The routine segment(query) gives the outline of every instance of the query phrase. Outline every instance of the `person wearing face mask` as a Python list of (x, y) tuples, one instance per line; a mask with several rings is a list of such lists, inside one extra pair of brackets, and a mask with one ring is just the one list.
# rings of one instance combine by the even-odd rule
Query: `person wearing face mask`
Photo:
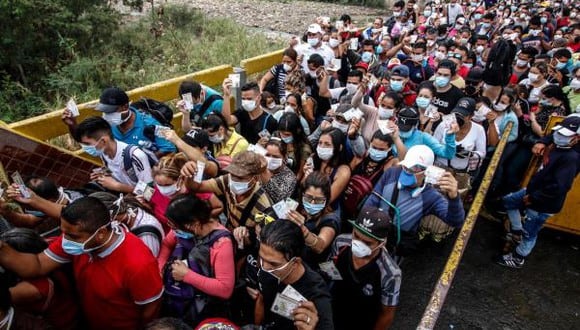
[(307, 159), (312, 155), (312, 148), (303, 129), (300, 124), (297, 116), (293, 113), (286, 113), (279, 119), (277, 134), (282, 140), (286, 146), (287, 151), (286, 160), (286, 164), (296, 175), (297, 182), (301, 181), (304, 175), (304, 166)]
[(445, 59), (440, 62), (436, 71), (433, 81), (436, 92), (431, 102), (433, 106), (437, 107), (437, 111), (443, 114), (449, 114), (455, 106), (459, 99), (463, 97), (464, 95), (462, 91), (451, 83), (451, 79), (456, 76), (456, 63), (448, 59)]
[(309, 71), (309, 70), (307, 61), (312, 54), (317, 54), (321, 56), (324, 60), (324, 66), (328, 66), (334, 58), (334, 52), (329, 46), (322, 43), (322, 37), (323, 33), (322, 29), (319, 24), (310, 24), (308, 27), (306, 35), (307, 35), (307, 43), (298, 45), (293, 48), (296, 50), (298, 56), (297, 58), (302, 60), (300, 64), (305, 73)]
[(389, 90), (397, 93), (402, 97), (404, 105), (411, 106), (415, 103), (416, 95), (415, 88), (414, 84), (410, 81), (409, 77), (410, 73), (408, 66), (404, 65), (397, 65), (391, 69), (390, 75), (389, 86)]
[[(476, 100), (470, 98), (462, 98), (452, 112), (455, 116), (460, 130), (456, 133), (456, 153), (453, 158), (447, 159), (437, 156), (435, 161), (435, 165), (441, 167), (448, 168), (453, 171), (455, 178), (458, 182), (458, 189), (461, 191), (462, 195), (468, 191), (470, 187), (471, 175), (479, 169), (486, 154), (486, 132), (482, 126), (476, 123), (471, 120), (475, 111)], [(443, 125), (439, 125), (434, 133), (434, 137), (443, 143), (445, 134)]]
[(89, 117), (78, 125), (75, 133), (83, 151), (94, 157), (100, 158), (110, 172), (110, 174), (104, 174), (101, 172), (92, 172), (89, 178), (108, 190), (124, 193), (132, 193), (138, 182), (150, 183), (152, 180), (151, 173), (151, 169), (155, 164), (154, 159), (143, 150), (139, 148), (114, 139), (109, 123), (102, 118), (98, 117)]
[(517, 55), (516, 60), (513, 67), (512, 76), (510, 80), (510, 84), (516, 84), (528, 76), (528, 74), (530, 71), (530, 64), (534, 58), (537, 53), (537, 49), (530, 47), (526, 47), (521, 50)]
[[(446, 224), (455, 228), (460, 227), (463, 223), (465, 215), (461, 199), (458, 192), (458, 183), (450, 172), (446, 172), (438, 179), (437, 188), (425, 182), (425, 170), (434, 163), (434, 155), (430, 148), (424, 145), (416, 145), (409, 149), (403, 160), (399, 163), (400, 167), (392, 167), (385, 172), (374, 188), (374, 193), (370, 195), (364, 205), (378, 207), (388, 210), (390, 207), (389, 203), (397, 207), (400, 221), (401, 241), (396, 250), (397, 256), (402, 257), (413, 253), (417, 249), (418, 237), (418, 231), (422, 219), (430, 215), (437, 217)], [(417, 203), (422, 203), (422, 207), (417, 207)]]
[(331, 257), (332, 263), (343, 279), (333, 281), (331, 290), (335, 329), (388, 329), (392, 324), (399, 301), (399, 295), (401, 283), (401, 270), (397, 264), (391, 257), (385, 246), (396, 230), (388, 213), (389, 208), (364, 207), (355, 221), (348, 221), (353, 225), (352, 233), (339, 235), (333, 244)]
[(144, 210), (137, 199), (131, 196), (119, 196), (106, 192), (97, 192), (89, 195), (89, 197), (93, 197), (99, 199), (108, 209), (113, 216), (113, 220), (123, 224), (149, 248), (156, 258), (159, 254), (161, 242), (164, 237), (166, 232), (159, 221), (152, 215)]
[[(286, 77), (285, 86), (285, 92), (286, 98), (291, 94), (295, 94), (300, 95), (302, 110), (301, 114), (307, 122), (310, 127), (314, 126), (319, 118), (320, 118), (324, 115), (322, 109), (329, 109), (331, 103), (329, 99), (320, 96), (320, 91), (318, 87), (318, 94), (313, 94), (316, 90), (316, 89), (306, 85), (307, 76), (301, 71), (293, 71)], [(321, 56), (314, 55), (310, 58), (318, 58), (322, 62)], [(324, 74), (322, 75), (321, 80), (325, 79)], [(286, 103), (286, 99), (283, 99), (284, 103)]]
[[(355, 94), (364, 76), (362, 72), (358, 70), (354, 69), (349, 72), (346, 85), (345, 87), (333, 88), (327, 88), (328, 84), (328, 74), (323, 74), (321, 82), (321, 86), (319, 94), (322, 97), (326, 97), (331, 99), (334, 104), (339, 103), (347, 103)], [(365, 89), (363, 100), (362, 100), (365, 105), (369, 105), (374, 106), (374, 102)], [(368, 64), (366, 67), (368, 68)]]
[[(512, 249), (504, 250), (503, 254), (496, 261), (501, 265), (513, 268), (521, 268), (534, 247), (537, 239), (538, 233), (547, 219), (554, 214), (559, 213), (579, 171), (580, 153), (576, 147), (580, 134), (580, 117), (572, 115), (566, 118), (558, 125), (552, 129), (551, 144), (547, 136), (542, 142), (543, 148), (543, 165), (540, 169), (531, 179), (527, 187), (507, 195), (502, 198), (503, 205), (510, 221), (510, 235)], [(522, 222), (521, 209), (525, 211), (526, 221)]]
[[(0, 329), (46, 329), (50, 328), (68, 330), (78, 329), (84, 327), (81, 321), (80, 308), (74, 286), (66, 270), (59, 269), (45, 276), (32, 279), (22, 279), (12, 273), (4, 270), (0, 271), (0, 284), (10, 286), (9, 297), (14, 308), (11, 316), (5, 317), (0, 314)], [(13, 228), (0, 234), (0, 239), (18, 252), (36, 254), (41, 253), (48, 247), (48, 243), (38, 234), (34, 230), (25, 228)]]
[[(250, 82), (241, 87), (242, 108), (237, 110), (232, 115), (229, 102), (223, 102), (222, 113), (224, 117), (228, 122), (229, 126), (235, 126), (239, 124), (239, 133), (251, 144), (256, 144), (261, 138), (260, 133), (266, 130), (271, 135), (276, 128), (276, 121), (271, 114), (263, 110), (260, 104), (261, 99), (258, 85), (254, 82)], [(224, 95), (228, 100), (231, 93), (232, 81), (228, 78), (223, 81)]]
[(368, 27), (367, 29), (363, 30), (361, 34), (365, 40), (370, 40), (374, 42), (375, 43), (379, 43), (382, 39), (383, 33), (382, 35), (383, 19), (382, 17), (378, 17), (374, 19), (372, 26)]
[(398, 121), (395, 127), (397, 128), (393, 134), (393, 140), (397, 141), (396, 135), (402, 140), (403, 147), (396, 143), (393, 148), (393, 154), (400, 158), (404, 158), (409, 148), (418, 145), (425, 145), (433, 151), (436, 155), (446, 159), (451, 159), (455, 154), (456, 150), (455, 133), (459, 130), (459, 126), (455, 122), (449, 127), (447, 127), (443, 144), (429, 134), (418, 130), (419, 120), (419, 113), (415, 108), (409, 107), (405, 107), (399, 112)]
[(290, 197), (295, 191), (297, 181), (296, 176), (286, 165), (287, 157), (287, 146), (279, 137), (271, 137), (266, 146), (266, 152), (265, 156), (267, 163), (267, 167), (268, 171), (264, 171), (260, 177), (264, 189), (271, 199), (273, 204)]
[(331, 196), (328, 202), (334, 210), (338, 210), (340, 206), (340, 198), (349, 181), (351, 173), (345, 151), (345, 135), (338, 128), (326, 128), (322, 130), (320, 137), (316, 141), (316, 151), (306, 163), (304, 169), (304, 177), (302, 181), (303, 183), (309, 174), (315, 171), (319, 171), (329, 177), (331, 182)]
[(426, 51), (427, 45), (423, 42), (418, 42), (412, 45), (412, 53), (410, 57), (404, 56), (402, 63), (408, 68), (409, 72), (409, 78), (413, 83), (418, 84), (425, 80), (429, 80), (433, 76), (434, 72), (432, 68), (427, 64), (427, 60)]
[(378, 120), (389, 120), (394, 121), (396, 118), (396, 114), (403, 104), (403, 99), (399, 93), (392, 91), (383, 91), (378, 101), (379, 106), (377, 107), (367, 105), (361, 102), (364, 92), (368, 89), (364, 83), (359, 85), (359, 89), (353, 98), (351, 103), (352, 107), (360, 109), (363, 113), (364, 123), (361, 132), (366, 141), (370, 141), (370, 140), (379, 127), (379, 123)]
[(37, 254), (19, 253), (3, 241), (0, 241), (0, 265), (24, 278), (35, 278), (51, 273), (64, 264), (71, 263), (81, 307), (84, 313), (89, 329), (135, 329), (144, 327), (148, 322), (157, 317), (163, 291), (163, 287), (156, 261), (148, 248), (135, 236), (127, 233), (115, 222), (111, 222), (109, 210), (98, 199), (91, 197), (83, 197), (66, 206), (61, 212), (61, 236), (52, 242), (44, 252)]
[[(7, 220), (9, 224), (19, 227), (32, 228), (38, 233), (46, 237), (52, 237), (58, 235), (60, 212), (63, 206), (71, 202), (84, 196), (79, 192), (58, 187), (53, 181), (48, 178), (35, 176), (25, 178), (25, 183), (31, 197), (23, 201), (26, 203), (20, 203), (24, 208), (19, 210), (7, 207), (3, 200), (0, 212), (1, 216)], [(20, 196), (20, 190), (15, 186), (10, 186), (4, 189), (8, 197), (16, 196)]]
[(483, 79), (483, 69), (478, 67), (473, 67), (469, 72), (465, 80), (466, 85), (464, 90), (465, 96), (473, 98), (478, 98), (482, 95)]
[(295, 70), (301, 69), (297, 60), (298, 55), (295, 49), (289, 48), (284, 50), (282, 57), (282, 63), (273, 66), (261, 79), (259, 85), (260, 91), (269, 91), (275, 95), (277, 102), (285, 96), (285, 81), (287, 74)]
[(541, 63), (535, 62), (532, 66), (529, 71), (527, 78), (522, 80), (519, 84), (525, 85), (530, 90), (528, 100), (532, 106), (537, 105), (540, 100), (541, 94), (542, 89), (551, 84), (545, 78), (547, 74), (548, 70), (546, 63)]
[[(184, 80), (179, 86), (177, 107), (182, 114), (181, 126), (183, 131), (187, 132), (194, 126), (199, 126), (203, 118), (213, 112), (221, 112), (223, 101), (223, 97), (218, 92), (211, 88), (203, 85), (196, 81), (190, 80)], [(186, 104), (182, 97), (186, 94), (191, 94), (193, 104)]]
[(431, 135), (433, 130), (433, 125), (440, 120), (441, 116), (431, 104), (435, 91), (435, 90), (431, 82), (425, 81), (419, 85), (417, 89), (418, 91), (417, 98), (415, 103), (416, 107), (419, 112), (420, 117), (418, 129)]
[(536, 49), (539, 53), (543, 53), (550, 50), (551, 48), (549, 36), (545, 34), (542, 30), (542, 25), (540, 17), (536, 15), (531, 18), (528, 25), (527, 34), (520, 40), (522, 41), (521, 46), (524, 47), (532, 47)]
[(580, 67), (576, 67), (572, 72), (572, 78), (568, 86), (563, 88), (564, 93), (567, 94), (570, 106), (571, 112), (576, 113), (580, 113)]
[(225, 167), (231, 163), (232, 157), (248, 149), (249, 144), (247, 140), (236, 132), (233, 127), (228, 127), (227, 122), (221, 113), (212, 113), (205, 118), (202, 122), (201, 127), (207, 134), (210, 145), (211, 154), (215, 157), (219, 164), (220, 169)]
[(300, 94), (288, 94), (286, 98), (286, 102), (285, 107), (283, 110), (277, 112), (273, 115), (274, 119), (278, 122), (283, 115), (287, 113), (292, 113), (298, 116), (303, 130), (306, 135), (310, 135), (311, 132), (308, 121), (303, 117), (304, 110), (302, 104), (302, 98)]
[(448, 18), (447, 19), (447, 24), (451, 25), (455, 24), (457, 17), (462, 16), (464, 16), (464, 12), (462, 7), (460, 3), (459, 4), (457, 0), (450, 0), (449, 4), (445, 5), (443, 9), (443, 16)]
[(319, 264), (327, 260), (330, 252), (330, 247), (336, 236), (340, 231), (340, 218), (337, 212), (331, 210), (327, 207), (330, 196), (330, 182), (327, 176), (319, 172), (312, 172), (301, 186), (301, 193), (302, 197), (297, 210), (290, 210), (287, 215), (288, 219), (301, 227), (305, 241), (306, 247), (302, 256), (304, 262), (313, 269), (318, 271), (320, 269)]
[(167, 209), (166, 215), (172, 229), (164, 239), (158, 261), (159, 270), (163, 273), (166, 298), (162, 308), (162, 313), (167, 316), (182, 318), (189, 324), (194, 326), (203, 320), (210, 317), (227, 317), (228, 306), (226, 301), (231, 298), (234, 290), (235, 277), (234, 254), (234, 239), (231, 233), (221, 224), (211, 216), (212, 208), (207, 202), (190, 195), (181, 195), (171, 201)]
[(544, 136), (544, 132), (548, 124), (550, 116), (565, 116), (571, 113), (569, 101), (567, 96), (559, 86), (555, 85), (550, 85), (543, 88), (541, 92), (541, 98), (539, 104), (539, 110), (530, 113), (530, 118), (532, 131), (538, 136), (540, 137)]
[[(292, 221), (278, 220), (267, 224), (260, 234), (258, 282), (258, 290), (248, 289), (250, 295), (255, 301), (257, 318), (254, 323), (268, 329), (292, 330), (297, 329), (311, 330), (318, 329), (330, 330), (334, 328), (332, 316), (333, 312), (331, 304), (331, 298), (325, 283), (321, 276), (304, 263), (302, 256), (306, 245), (302, 229)], [(285, 318), (271, 311), (276, 297), (285, 287), (291, 287), (306, 299), (292, 312), (292, 319)]]
[(574, 69), (574, 64), (572, 60), (572, 54), (569, 50), (565, 48), (561, 48), (556, 50), (553, 54), (552, 64), (555, 70), (561, 71), (565, 71), (566, 75)]
[[(228, 173), (215, 178), (204, 180), (200, 183), (191, 182), (192, 191), (213, 193), (219, 197), (223, 197), (227, 221), (225, 225), (228, 229), (232, 230), (240, 248), (252, 248), (256, 242), (255, 229), (258, 224), (255, 220), (256, 214), (264, 214), (270, 210), (272, 203), (270, 198), (263, 188), (259, 176), (267, 169), (267, 162), (264, 157), (251, 151), (244, 151), (233, 157), (231, 164), (222, 170)], [(196, 173), (196, 167), (182, 167), (181, 175), (192, 180)]]
[[(190, 193), (192, 191), (191, 180), (187, 180), (181, 176), (180, 170), (186, 166), (196, 166), (196, 161), (191, 161), (182, 153), (164, 156), (153, 170), (153, 192), (148, 200), (143, 196), (143, 192), (138, 192), (137, 199), (143, 207), (154, 215), (161, 224), (165, 233), (169, 232), (169, 227), (165, 213), (171, 199), (179, 195)], [(216, 196), (210, 193), (195, 193), (195, 197), (208, 201), (212, 207), (212, 215), (217, 217), (223, 210), (223, 205)], [(205, 162), (206, 166), (210, 162)]]
[[(130, 106), (128, 95), (123, 90), (114, 87), (104, 89), (97, 104), (95, 109), (103, 113), (103, 118), (111, 125), (112, 136), (116, 140), (131, 145), (141, 146), (149, 150), (158, 157), (171, 152), (175, 152), (175, 146), (168, 141), (160, 137), (155, 136), (151, 137), (145, 131), (152, 127), (161, 125), (156, 119), (149, 115)], [(76, 126), (76, 120), (72, 116), (69, 109), (63, 113), (63, 120), (68, 126), (72, 136), (75, 136)]]

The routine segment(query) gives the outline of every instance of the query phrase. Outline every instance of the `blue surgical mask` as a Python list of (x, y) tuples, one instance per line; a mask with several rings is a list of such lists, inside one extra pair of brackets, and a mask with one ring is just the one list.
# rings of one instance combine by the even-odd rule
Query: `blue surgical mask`
[(371, 60), (373, 55), (372, 52), (363, 52), (361, 58), (362, 61), (366, 63), (369, 63)]
[(391, 79), (390, 82), (390, 86), (392, 91), (399, 92), (403, 90), (403, 82), (401, 81), (396, 81)]
[(282, 137), (283, 142), (287, 144), (293, 143), (294, 139), (293, 140), (293, 136), (290, 136), (286, 137)]
[(406, 139), (410, 137), (411, 137), (414, 132), (415, 128), (413, 128), (408, 131), (399, 131), (399, 136), (402, 138)]
[(182, 239), (186, 239), (185, 240), (193, 238), (195, 236), (191, 233), (187, 232), (177, 229), (175, 231), (174, 229), (175, 236)]
[(542, 24), (546, 24), (547, 22), (547, 17), (541, 17), (540, 20)]
[(315, 215), (319, 213), (325, 208), (326, 204), (315, 204), (307, 202), (303, 197), (302, 203), (303, 203), (304, 210), (310, 215)]
[(416, 103), (418, 107), (423, 108), (427, 108), (429, 105), (431, 101), (431, 99), (424, 97), (417, 97), (416, 99)]
[(558, 62), (555, 67), (558, 70), (564, 69), (566, 67), (567, 63)]
[(444, 87), (448, 85), (450, 81), (450, 79), (449, 77), (437, 76), (435, 79), (435, 85), (440, 88)]
[(380, 46), (380, 45), (376, 47), (375, 52), (378, 55), (380, 55), (383, 51), (384, 50), (382, 46)]
[(550, 101), (546, 100), (541, 100), (540, 103), (542, 106), (549, 107), (553, 106), (552, 105), (552, 103)]
[(368, 151), (369, 151), (369, 155), (370, 159), (376, 162), (379, 162), (387, 158), (389, 153), (389, 150), (380, 150), (376, 149), (371, 146)]
[(62, 240), (61, 246), (65, 253), (75, 256), (81, 255), (84, 253), (83, 248), (83, 243), (81, 243), (69, 240), (63, 237)]
[(402, 170), (399, 179), (399, 183), (400, 183), (402, 187), (412, 187), (416, 186), (417, 182), (416, 178), (414, 174), (408, 173), (404, 170)]
[(95, 146), (89, 145), (81, 145), (82, 150), (86, 153), (94, 157), (99, 157), (103, 155), (103, 151), (102, 150), (98, 150)]
[(553, 140), (557, 147), (564, 148), (569, 147), (574, 137), (575, 136), (572, 136), (568, 137), (563, 135), (558, 132), (555, 132), (553, 135)]

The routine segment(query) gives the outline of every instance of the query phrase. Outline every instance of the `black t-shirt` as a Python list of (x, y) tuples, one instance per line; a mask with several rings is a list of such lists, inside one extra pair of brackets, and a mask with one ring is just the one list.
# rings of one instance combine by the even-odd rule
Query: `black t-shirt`
[[(316, 329), (321, 330), (334, 329), (332, 312), (331, 297), (326, 285), (324, 281), (320, 275), (304, 264), (305, 272), (301, 278), (290, 286), (296, 290), (305, 297), (308, 301), (312, 301), (316, 307), (319, 320)], [(264, 298), (265, 319), (264, 324), (264, 329), (289, 330), (294, 330), (295, 328), (293, 321), (283, 317), (271, 311), (271, 308), (277, 293), (281, 293), (286, 288), (286, 284), (279, 284), (276, 278), (265, 272), (261, 271), (259, 275), (260, 289)]]
[(460, 89), (453, 85), (451, 85), (451, 89), (447, 91), (442, 93), (436, 91), (432, 101), (432, 104), (438, 108), (438, 111), (444, 114), (449, 114), (453, 109), (457, 103), (460, 98), (464, 97), (464, 93)]
[(264, 111), (260, 116), (254, 119), (251, 119), (248, 112), (242, 109), (238, 109), (233, 115), (237, 118), (240, 125), (240, 129), (239, 133), (251, 144), (256, 144), (260, 138), (259, 133), (264, 129), (268, 130), (271, 134), (277, 130), (277, 123), (275, 119), (268, 113)]

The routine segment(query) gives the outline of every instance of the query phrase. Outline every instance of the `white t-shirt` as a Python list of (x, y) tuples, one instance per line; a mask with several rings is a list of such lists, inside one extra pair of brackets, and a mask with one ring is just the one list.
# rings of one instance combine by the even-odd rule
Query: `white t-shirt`
[[(107, 155), (102, 155), (105, 161), (107, 166), (112, 173), (113, 178), (120, 182), (132, 186), (134, 186), (138, 183), (132, 179), (124, 169), (123, 158), (123, 152), (129, 145), (120, 141), (116, 141), (117, 145), (117, 150), (114, 158), (110, 159)], [(132, 166), (138, 180), (147, 183), (153, 182), (151, 171), (151, 166), (148, 158), (144, 151), (136, 147), (131, 156)]]
[(295, 49), (298, 55), (299, 56), (303, 55), (303, 59), (301, 65), (304, 71), (307, 73), (310, 71), (308, 67), (308, 63), (307, 62), (311, 54), (319, 54), (324, 60), (324, 66), (328, 67), (334, 58), (335, 58), (333, 50), (328, 46), (324, 44), (317, 48), (313, 48), (308, 44), (306, 43), (295, 46)]
[(522, 84), (528, 87), (532, 87), (529, 94), (528, 101), (531, 103), (538, 103), (541, 98), (541, 90), (545, 87), (551, 84), (547, 81), (542, 85), (537, 87), (533, 87), (529, 78), (528, 78), (521, 80), (520, 84)]
[(455, 6), (451, 6), (451, 4), (448, 4), (447, 7), (448, 25), (452, 25), (455, 23), (457, 16), (465, 14), (463, 12), (462, 6), (457, 3), (456, 2)]
[[(470, 131), (467, 134), (461, 141), (456, 141), (456, 146), (461, 145), (464, 150), (473, 152), (478, 154), (481, 159), (485, 158), (486, 150), (486, 133), (484, 128), (479, 124), (472, 122)], [(468, 167), (469, 158), (458, 158), (456, 154), (451, 160), (450, 164), (454, 169), (463, 170)], [(444, 125), (438, 125), (433, 135), (437, 140), (444, 144), (445, 142), (445, 134)], [(437, 156), (435, 162), (436, 165), (441, 166), (448, 166), (448, 160)]]
[[(148, 226), (152, 226), (159, 230), (162, 240), (165, 235), (164, 231), (161, 225), (157, 219), (152, 215), (143, 211), (142, 209), (138, 208), (136, 211), (136, 217), (131, 230), (133, 230), (136, 228), (147, 225)], [(152, 233), (148, 232), (144, 232), (138, 236), (144, 243), (152, 252), (155, 257), (157, 257), (159, 253), (160, 249), (160, 242), (158, 238)]]

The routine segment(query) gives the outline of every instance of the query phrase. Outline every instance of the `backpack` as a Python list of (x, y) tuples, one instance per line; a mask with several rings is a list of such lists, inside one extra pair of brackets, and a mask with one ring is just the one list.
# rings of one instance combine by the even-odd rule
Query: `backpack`
[(346, 216), (350, 218), (355, 218), (358, 214), (367, 197), (374, 188), (374, 180), (378, 175), (383, 173), (383, 165), (379, 169), (368, 178), (366, 176), (357, 174), (351, 177), (347, 187), (344, 192), (343, 211)]
[(506, 86), (509, 82), (512, 72), (512, 65), (515, 55), (515, 47), (511, 42), (504, 39), (499, 39), (492, 47), (489, 53), (485, 68), (483, 74), (483, 81), (487, 84), (493, 86)]
[[(144, 114), (149, 115), (159, 122), (160, 125), (166, 127), (173, 128), (172, 122), (173, 118), (173, 110), (166, 104), (162, 102), (152, 99), (148, 98), (141, 98), (140, 100), (130, 104)], [(149, 140), (155, 144), (155, 125), (146, 125), (143, 130), (143, 135)]]
[[(137, 176), (133, 167), (132, 154), (138, 149), (142, 150), (146, 154), (151, 168), (157, 164), (158, 160), (156, 156), (151, 152), (140, 147), (135, 145), (129, 145), (122, 151), (123, 169), (125, 172), (133, 182), (138, 182), (139, 180)], [(101, 157), (103, 164), (108, 168), (108, 164), (104, 157)]]
[(202, 117), (205, 113), (213, 103), (214, 101), (219, 100), (223, 100), (223, 96), (217, 94), (213, 94), (211, 95), (205, 99), (199, 111), (199, 113)]
[(161, 245), (163, 239), (163, 235), (158, 228), (152, 225), (144, 225), (133, 228), (130, 232), (133, 234), (138, 237), (141, 235), (146, 234), (153, 234), (157, 239), (160, 245)]
[(171, 266), (175, 260), (186, 260), (190, 269), (199, 274), (208, 277), (213, 277), (214, 275), (210, 265), (210, 249), (216, 241), (223, 237), (229, 237), (233, 243), (234, 239), (230, 231), (223, 229), (213, 230), (209, 235), (201, 239), (194, 238), (190, 240), (183, 239), (176, 237), (177, 243), (170, 257), (164, 267), (163, 272), (164, 290), (163, 309), (167, 316), (172, 316), (182, 318), (187, 322), (196, 323), (202, 320), (199, 319), (205, 307), (212, 298), (190, 285), (180, 282), (174, 280), (171, 274)]

